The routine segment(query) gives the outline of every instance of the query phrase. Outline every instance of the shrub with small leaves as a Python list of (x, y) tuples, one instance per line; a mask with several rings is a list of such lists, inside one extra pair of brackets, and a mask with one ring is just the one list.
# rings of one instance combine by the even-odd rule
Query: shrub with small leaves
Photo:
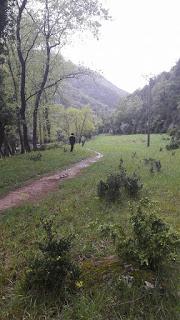
[(125, 189), (130, 197), (136, 197), (139, 193), (139, 192), (143, 187), (143, 185), (140, 180), (139, 176), (135, 175), (137, 174), (135, 173), (134, 172), (132, 176), (127, 176), (125, 182)]
[(169, 151), (170, 150), (172, 150), (180, 148), (180, 141), (175, 141), (177, 140), (172, 139), (168, 145), (166, 145), (166, 149)]
[(99, 197), (102, 198), (104, 198), (106, 195), (107, 189), (108, 191), (108, 187), (107, 183), (106, 183), (101, 180), (100, 181), (98, 185), (98, 189), (97, 192)]
[(110, 201), (114, 201), (119, 198), (120, 198), (120, 176), (118, 175), (112, 174), (107, 177), (107, 181), (105, 182), (104, 182), (101, 180), (98, 185), (98, 196), (101, 198), (106, 198), (106, 200)]
[(119, 256), (127, 260), (133, 261), (137, 263), (141, 266), (147, 267), (152, 270), (156, 270), (164, 264), (164, 262), (175, 259), (176, 254), (176, 250), (179, 245), (179, 238), (177, 233), (171, 231), (169, 226), (161, 219), (155, 214), (154, 209), (154, 204), (150, 202), (146, 197), (145, 199), (141, 200), (138, 206), (131, 208), (131, 216), (130, 220), (132, 232), (131, 235), (127, 234), (122, 230), (119, 234), (119, 238), (117, 248)]
[(113, 202), (121, 198), (122, 198), (122, 194), (130, 196), (128, 197), (134, 197), (138, 196), (139, 193), (143, 186), (143, 185), (140, 180), (140, 177), (134, 172), (131, 177), (127, 175), (127, 171), (124, 165), (123, 159), (120, 159), (119, 171), (120, 172), (116, 174), (112, 174), (108, 176), (106, 182), (105, 182), (101, 180), (98, 185), (98, 196), (107, 200)]
[(40, 151), (49, 150), (60, 148), (62, 148), (63, 145), (60, 143), (49, 143), (47, 144), (42, 144), (39, 146), (38, 147), (38, 148)]
[(161, 166), (162, 168), (161, 162), (160, 160), (156, 160), (152, 158), (146, 159), (145, 157), (144, 162), (145, 165), (150, 165), (150, 169), (149, 169), (151, 173), (158, 172), (162, 171), (161, 170)]
[(108, 223), (99, 225), (98, 230), (100, 234), (103, 238), (109, 238), (115, 242), (117, 237), (118, 237), (119, 233), (121, 229), (121, 226), (118, 224), (106, 224)]
[(79, 269), (75, 263), (72, 260), (70, 253), (72, 242), (73, 236), (71, 235), (67, 237), (58, 237), (57, 233), (53, 229), (53, 220), (51, 219), (49, 220), (42, 220), (42, 227), (45, 232), (45, 236), (42, 242), (38, 244), (39, 249), (39, 253), (33, 258), (29, 265), (29, 269), (27, 271), (25, 279), (25, 289), (28, 290), (43, 291), (47, 293), (54, 292), (59, 292), (63, 296), (64, 291), (67, 289), (75, 289), (75, 283), (78, 279), (80, 274)]
[(172, 128), (174, 129), (171, 129), (170, 133), (171, 139), (169, 144), (167, 146), (166, 144), (166, 149), (168, 150), (172, 150), (180, 148), (180, 129), (176, 128)]
[(35, 153), (31, 153), (28, 158), (29, 160), (36, 161), (40, 161), (42, 158), (42, 154), (39, 152), (33, 152)]

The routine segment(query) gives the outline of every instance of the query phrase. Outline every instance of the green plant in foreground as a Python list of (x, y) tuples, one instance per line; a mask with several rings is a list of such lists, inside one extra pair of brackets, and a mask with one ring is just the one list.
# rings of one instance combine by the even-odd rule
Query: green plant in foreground
[(156, 215), (153, 209), (153, 204), (146, 198), (141, 200), (137, 207), (131, 208), (131, 216), (130, 220), (132, 231), (132, 233), (129, 237), (125, 232), (121, 231), (119, 237), (117, 249), (120, 256), (126, 259), (137, 262), (141, 266), (145, 266), (153, 270), (157, 270), (160, 267), (166, 262), (175, 259), (177, 246), (179, 245), (179, 242), (177, 233), (171, 231), (169, 226), (161, 219)]
[(42, 226), (45, 232), (45, 236), (43, 240), (39, 245), (40, 254), (36, 256), (30, 264), (29, 269), (26, 273), (25, 282), (25, 286), (26, 290), (45, 291), (46, 293), (51, 292), (57, 292), (63, 295), (66, 289), (75, 289), (75, 284), (79, 277), (80, 272), (78, 266), (73, 262), (71, 257), (70, 252), (72, 246), (72, 242), (73, 236), (63, 237), (58, 238), (57, 234), (53, 230), (53, 220), (51, 219), (42, 221)]
[(36, 153), (35, 151), (34, 153), (30, 154), (28, 158), (28, 160), (36, 161), (40, 161), (42, 158), (42, 154), (39, 152)]
[(140, 180), (140, 178), (135, 172), (131, 175), (128, 175), (123, 163), (123, 159), (120, 159), (119, 171), (120, 172), (116, 174), (112, 174), (107, 177), (106, 182), (105, 182), (101, 180), (98, 184), (97, 189), (98, 189), (97, 193), (100, 198), (104, 198), (108, 201), (113, 202), (122, 197), (122, 193), (128, 195), (128, 197), (137, 197), (139, 193), (143, 186), (143, 185)]

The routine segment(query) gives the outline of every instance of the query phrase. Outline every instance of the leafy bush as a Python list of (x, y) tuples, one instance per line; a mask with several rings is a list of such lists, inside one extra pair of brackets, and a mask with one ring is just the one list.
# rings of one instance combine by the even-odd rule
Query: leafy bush
[(42, 242), (38, 244), (40, 252), (40, 254), (34, 257), (31, 263), (30, 261), (29, 269), (26, 274), (25, 282), (25, 286), (26, 290), (45, 291), (46, 293), (51, 292), (59, 292), (63, 295), (66, 288), (71, 289), (75, 288), (75, 283), (79, 276), (79, 269), (72, 261), (70, 254), (72, 243), (72, 236), (58, 238), (57, 233), (53, 231), (53, 220), (46, 221), (42, 221), (42, 227), (45, 232), (45, 236)]
[(166, 149), (168, 150), (172, 150), (180, 148), (180, 129), (178, 128), (174, 128), (172, 129), (171, 129), (169, 133), (171, 137), (170, 143), (167, 146), (166, 144)]
[(176, 249), (179, 243), (177, 234), (172, 232), (169, 226), (154, 213), (152, 204), (147, 198), (140, 201), (140, 204), (135, 208), (131, 208), (131, 216), (130, 220), (132, 231), (132, 233), (129, 237), (122, 229), (119, 235), (118, 245), (117, 247), (119, 255), (124, 258), (133, 261), (137, 262), (141, 266), (145, 266), (153, 270), (155, 270), (162, 266), (164, 262), (174, 259), (176, 255)]
[(166, 144), (166, 148), (168, 151), (171, 150), (178, 149), (180, 146), (180, 141), (178, 141), (173, 139), (172, 138), (170, 142), (167, 146)]
[(171, 129), (168, 131), (168, 132), (170, 136), (176, 138), (176, 139), (180, 139), (180, 128), (175, 127)]
[(119, 173), (115, 174), (112, 174), (108, 176), (106, 182), (105, 182), (101, 180), (98, 185), (97, 189), (98, 189), (97, 193), (100, 198), (104, 198), (109, 201), (114, 201), (120, 198), (121, 198), (122, 194), (125, 193), (130, 197), (134, 197), (138, 196), (139, 193), (143, 186), (143, 185), (140, 181), (140, 179), (135, 172), (130, 176), (127, 175), (127, 171), (125, 167), (124, 166), (122, 158), (121, 160), (120, 158)]
[(135, 174), (134, 172), (132, 176), (127, 176), (125, 182), (125, 188), (127, 192), (130, 197), (136, 197), (141, 189), (142, 189), (143, 185), (140, 181), (140, 179), (136, 174), (136, 172)]
[(114, 201), (120, 197), (120, 179), (119, 175), (115, 175), (111, 174), (111, 175), (107, 177), (107, 181), (105, 182), (104, 182), (101, 180), (98, 185), (98, 196), (101, 198), (105, 198), (110, 201)]
[(107, 223), (99, 225), (98, 230), (101, 236), (101, 237), (105, 238), (109, 238), (115, 242), (116, 240), (116, 239), (121, 231), (122, 230), (120, 225), (118, 224), (110, 224)]
[(42, 154), (39, 152), (33, 152), (35, 153), (31, 153), (28, 158), (29, 160), (36, 161), (40, 161), (42, 158)]
[(160, 160), (156, 160), (152, 158), (146, 159), (145, 157), (144, 162), (145, 165), (150, 165), (150, 172), (152, 173), (156, 172), (154, 171), (160, 172), (162, 166)]
[(43, 144), (38, 147), (38, 148), (40, 151), (49, 150), (60, 148), (64, 147), (63, 146), (63, 144), (61, 143), (49, 143), (47, 144)]

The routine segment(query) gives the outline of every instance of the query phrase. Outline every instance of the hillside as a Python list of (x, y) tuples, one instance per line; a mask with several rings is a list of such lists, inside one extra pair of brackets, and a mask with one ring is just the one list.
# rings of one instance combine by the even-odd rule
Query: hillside
[(123, 100), (121, 100), (118, 108), (114, 114), (111, 123), (112, 129), (114, 133), (125, 133), (129, 134), (134, 133), (142, 133), (146, 132), (147, 126), (147, 115), (149, 96), (151, 91), (151, 103), (149, 104), (150, 112), (151, 128), (151, 132), (158, 133), (162, 133), (166, 132), (170, 129), (175, 127), (179, 128), (180, 122), (180, 59), (172, 69), (168, 72), (163, 72), (157, 76), (151, 79), (151, 89), (148, 84), (143, 88), (141, 90), (137, 90), (132, 94), (128, 96)]
[(97, 77), (84, 76), (79, 79), (71, 79), (64, 81), (63, 86), (60, 87), (56, 95), (55, 102), (63, 105), (66, 107), (73, 106), (79, 108), (88, 105), (98, 114), (101, 114), (105, 112), (109, 112), (113, 111), (117, 106), (122, 98), (129, 94), (125, 91), (120, 89), (100, 75), (95, 76)]

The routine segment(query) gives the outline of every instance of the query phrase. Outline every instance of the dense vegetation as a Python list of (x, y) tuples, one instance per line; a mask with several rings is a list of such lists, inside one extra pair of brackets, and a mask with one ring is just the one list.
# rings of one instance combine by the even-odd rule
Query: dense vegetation
[(180, 103), (179, 105), (180, 97), (180, 59), (173, 68), (168, 72), (164, 72), (150, 80), (150, 83), (140, 90), (136, 90), (133, 94), (129, 95), (122, 100), (121, 101), (117, 109), (110, 118), (106, 118), (104, 125), (104, 131), (111, 131), (116, 134), (121, 134), (144, 133), (147, 131), (147, 125), (148, 113), (149, 111), (151, 133), (160, 133), (167, 132), (168, 130), (176, 127), (179, 128), (180, 120)]
[(100, 22), (103, 19), (109, 19), (108, 11), (97, 1), (86, 1), (82, 0), (74, 1), (55, 1), (48, 0), (40, 1), (35, 3), (31, 0), (19, 0), (13, 2), (12, 10), (9, 14), (9, 9), (11, 2), (2, 4), (4, 14), (3, 19), (1, 37), (1, 43), (3, 43), (3, 50), (1, 51), (0, 80), (1, 99), (0, 104), (0, 154), (4, 156), (10, 154), (14, 154), (17, 145), (20, 145), (21, 153), (28, 152), (32, 149), (36, 150), (40, 135), (40, 131), (39, 127), (43, 127), (44, 125), (39, 117), (39, 113), (42, 106), (46, 106), (44, 114), (47, 126), (47, 131), (49, 130), (48, 105), (54, 103), (54, 96), (60, 84), (66, 79), (70, 79), (89, 74), (89, 70), (74, 65), (70, 63), (65, 63), (60, 53), (60, 49), (66, 45), (74, 32), (87, 30), (91, 32), (96, 36), (101, 25)]

